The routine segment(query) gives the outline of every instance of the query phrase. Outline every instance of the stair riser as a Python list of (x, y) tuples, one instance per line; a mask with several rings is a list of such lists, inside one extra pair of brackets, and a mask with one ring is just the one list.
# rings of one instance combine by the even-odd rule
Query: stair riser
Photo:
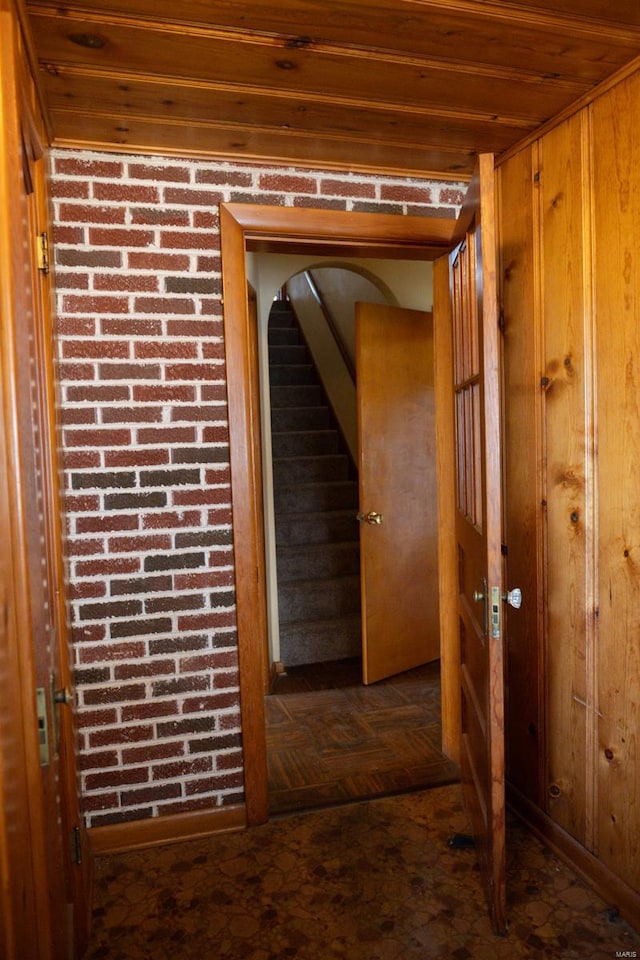
[(330, 426), (330, 414), (327, 407), (317, 406), (315, 407), (283, 408), (272, 408), (272, 430), (275, 432), (324, 430)]
[(302, 364), (309, 363), (309, 356), (306, 346), (302, 344), (294, 345), (269, 345), (269, 363), (277, 365), (288, 364)]
[(288, 326), (294, 325), (295, 318), (295, 314), (289, 302), (285, 300), (274, 301), (270, 309), (269, 318), (269, 327)]
[(277, 327), (275, 328), (270, 326), (268, 332), (268, 346), (289, 345), (300, 345), (300, 335), (298, 330), (293, 327)]
[(358, 488), (355, 482), (348, 481), (343, 483), (323, 484), (308, 484), (285, 486), (276, 489), (274, 497), (276, 512), (280, 514), (316, 512), (352, 509), (355, 516), (358, 504)]
[(326, 544), (318, 546), (284, 546), (277, 549), (277, 566), (278, 580), (280, 584), (294, 582), (307, 578), (331, 578), (351, 574), (359, 574), (360, 567), (359, 546), (356, 541), (344, 544)]
[(304, 544), (337, 543), (359, 540), (358, 524), (354, 516), (349, 514), (337, 516), (329, 514), (316, 514), (307, 516), (299, 516), (295, 522), (291, 522), (288, 518), (276, 518), (276, 542), (283, 545)]
[(270, 367), (271, 386), (285, 386), (312, 385), (316, 384), (316, 378), (314, 368), (310, 365), (302, 365), (287, 364), (283, 365), (275, 365)]
[(333, 622), (292, 624), (282, 628), (280, 634), (280, 654), (282, 662), (289, 666), (343, 659), (361, 655), (361, 630), (359, 620), (354, 621), (344, 621), (337, 624)]
[(275, 487), (288, 484), (346, 480), (348, 476), (348, 461), (344, 455), (328, 455), (315, 457), (297, 457), (274, 460), (273, 467), (274, 483)]
[(282, 585), (279, 592), (279, 619), (282, 624), (292, 621), (307, 620), (323, 620), (357, 615), (360, 609), (360, 577), (352, 576), (336, 580), (316, 581), (300, 581), (295, 583)]
[(289, 407), (321, 406), (323, 402), (323, 396), (320, 386), (314, 385), (305, 385), (301, 386), (273, 386), (271, 393), (271, 403), (272, 409), (276, 408)]
[(331, 454), (339, 453), (339, 440), (337, 431), (328, 430), (326, 431), (299, 431), (276, 433), (272, 433), (272, 453), (274, 458)]

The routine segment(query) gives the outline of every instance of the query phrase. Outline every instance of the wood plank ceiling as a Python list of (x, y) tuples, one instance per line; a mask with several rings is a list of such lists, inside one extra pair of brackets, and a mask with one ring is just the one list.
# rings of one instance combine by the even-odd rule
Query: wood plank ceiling
[(463, 178), (471, 172), (477, 151), (503, 152), (589, 93), (640, 55), (640, 2), (631, 0), (278, 0), (24, 0), (54, 145), (172, 153), (367, 171)]

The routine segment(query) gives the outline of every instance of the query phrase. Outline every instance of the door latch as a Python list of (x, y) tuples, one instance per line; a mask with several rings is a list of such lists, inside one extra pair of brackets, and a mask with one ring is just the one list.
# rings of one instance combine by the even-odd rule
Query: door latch
[(52, 709), (53, 743), (56, 756), (58, 755), (60, 738), (60, 720), (57, 707), (65, 705), (70, 706), (73, 704), (73, 695), (69, 687), (57, 688), (56, 677), (53, 671), (50, 676), (50, 691), (53, 708)]
[(40, 687), (36, 689), (36, 701), (40, 762), (41, 767), (48, 766), (50, 761), (49, 732), (49, 727), (47, 705), (47, 692), (45, 687)]

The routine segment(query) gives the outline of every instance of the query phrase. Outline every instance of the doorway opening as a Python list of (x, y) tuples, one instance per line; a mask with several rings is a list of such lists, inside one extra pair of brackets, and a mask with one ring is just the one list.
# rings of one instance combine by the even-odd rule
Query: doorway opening
[[(437, 591), (433, 450), (433, 375), (422, 367), (433, 368), (431, 315), (423, 311), (411, 313), (397, 303), (431, 307), (431, 266), (427, 261), (367, 260), (365, 268), (353, 261), (311, 263), (289, 277), (272, 300), (273, 284), (280, 284), (292, 261), (283, 254), (251, 257), (258, 296), (262, 398), (262, 429), (271, 682), (265, 703), (270, 813), (278, 813), (438, 785), (458, 779), (457, 767), (441, 753), (439, 642), (436, 605), (414, 596), (403, 606), (393, 587), (411, 595), (407, 575), (432, 597)], [(364, 466), (370, 482), (360, 490), (362, 497), (383, 498), (386, 484), (396, 484), (385, 506), (387, 530), (363, 530), (364, 561), (361, 571), (358, 467), (364, 456), (357, 439), (374, 416), (376, 430), (362, 442), (369, 459), (380, 435), (386, 448), (377, 465)], [(398, 406), (403, 413), (381, 418), (371, 414), (371, 362), (362, 351), (363, 338), (368, 351), (384, 351), (382, 363), (374, 357), (375, 394), (386, 377), (384, 406)], [(403, 467), (387, 459), (415, 445), (425, 448), (414, 452), (418, 484), (407, 478)], [(360, 328), (356, 337), (356, 306), (361, 323), (375, 323), (372, 304), (387, 310), (372, 337)], [(355, 371), (358, 351), (367, 411), (360, 417)], [(402, 385), (394, 389), (394, 351), (400, 354)], [(392, 339), (410, 338), (409, 348), (380, 340), (383, 333)], [(361, 613), (361, 575), (364, 595), (375, 591)], [(378, 270), (391, 279), (392, 287), (378, 276)], [(406, 571), (392, 573), (389, 563)], [(386, 436), (406, 431), (406, 438)], [(362, 684), (377, 681), (375, 690)]]
[[(361, 255), (399, 259), (435, 259), (450, 249), (454, 222), (407, 217), (256, 207), (248, 205), (222, 205), (221, 222), (233, 504), (236, 535), (237, 606), (247, 814), (248, 823), (264, 822), (269, 814), (265, 712), (264, 700), (271, 683), (268, 646), (268, 593), (265, 556), (263, 478), (269, 475), (263, 468), (258, 423), (260, 407), (259, 347), (255, 310), (247, 299), (247, 253), (266, 252), (356, 257)], [(458, 686), (452, 646), (456, 631), (451, 625), (449, 604), (441, 621), (442, 747), (451, 759), (456, 760), (458, 710), (456, 700)], [(449, 478), (453, 475), (447, 403), (441, 405), (437, 468), (446, 481), (439, 508), (441, 529), (450, 530)], [(455, 562), (449, 536), (442, 534), (438, 539), (441, 595), (455, 580)], [(449, 361), (445, 343), (436, 375), (436, 395), (450, 388), (447, 365)], [(450, 328), (446, 319), (440, 334), (450, 341)]]

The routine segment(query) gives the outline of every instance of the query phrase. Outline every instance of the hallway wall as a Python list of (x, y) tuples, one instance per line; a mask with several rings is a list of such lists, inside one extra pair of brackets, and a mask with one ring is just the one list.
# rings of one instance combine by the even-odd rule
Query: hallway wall
[(52, 153), (60, 394), (68, 537), (67, 544), (85, 807), (92, 826), (241, 803), (243, 776), (235, 627), (233, 541), (231, 522), (218, 204), (229, 201), (432, 216), (455, 216), (465, 185), (187, 160), (57, 150)]
[(640, 699), (638, 548), (640, 541), (638, 478), (640, 471), (640, 421), (638, 389), (640, 274), (636, 263), (640, 239), (640, 139), (635, 118), (640, 104), (640, 73), (636, 72), (502, 164), (498, 175), (501, 209), (500, 275), (505, 361), (505, 538), (510, 583), (523, 588), (523, 608), (509, 613), (508, 686), (509, 778), (522, 803), (542, 817), (543, 829), (583, 861), (606, 894), (628, 916), (640, 916), (640, 759), (637, 746)]

